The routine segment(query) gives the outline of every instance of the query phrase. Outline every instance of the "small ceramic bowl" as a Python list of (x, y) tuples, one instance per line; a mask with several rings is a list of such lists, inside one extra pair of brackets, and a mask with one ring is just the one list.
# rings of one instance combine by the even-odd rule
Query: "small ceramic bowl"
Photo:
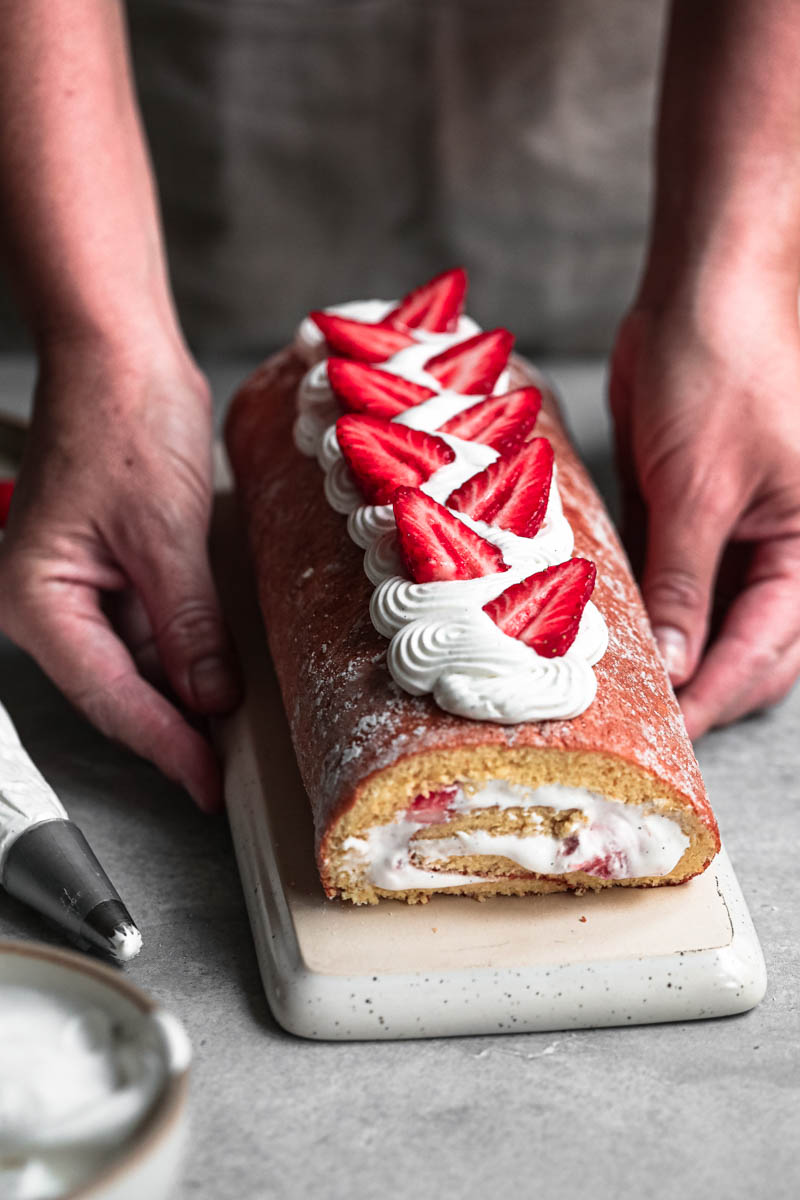
[(115, 970), (80, 954), (35, 943), (0, 940), (0, 986), (17, 985), (78, 999), (103, 1010), (119, 1020), (145, 1018), (151, 1023), (156, 1044), (164, 1059), (165, 1083), (142, 1123), (99, 1172), (64, 1194), (61, 1200), (167, 1200), (173, 1193), (178, 1179), (187, 1129), (187, 1093), (191, 1051), (188, 1037), (178, 1019), (159, 1009), (155, 1002)]

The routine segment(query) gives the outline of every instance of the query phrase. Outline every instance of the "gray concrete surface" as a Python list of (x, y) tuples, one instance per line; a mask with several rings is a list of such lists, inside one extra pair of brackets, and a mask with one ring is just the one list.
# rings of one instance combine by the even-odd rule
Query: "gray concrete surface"
[[(294, 1200), (308, 1195), (333, 1200), (472, 1198), (493, 1195), (619, 1198), (796, 1196), (800, 1187), (798, 1079), (800, 1036), (797, 1001), (799, 889), (794, 856), (800, 846), (800, 690), (775, 711), (706, 737), (697, 749), (727, 845), (762, 939), (770, 985), (762, 1006), (747, 1015), (715, 1021), (581, 1032), (378, 1044), (322, 1044), (297, 1041), (274, 1025), (263, 996), (225, 820), (208, 820), (149, 766), (105, 741), (77, 716), (27, 658), (0, 638), (0, 692), (33, 756), (83, 828), (141, 924), (146, 948), (127, 974), (184, 1019), (195, 1048), (192, 1140), (179, 1200)], [(570, 415), (584, 453), (603, 484), (610, 479), (600, 366), (557, 363), (550, 366), (569, 400)], [(58, 940), (38, 919), (0, 895), (0, 935)], [(0, 407), (23, 412), (32, 372), (29, 363), (0, 363)], [(212, 378), (221, 400), (241, 367), (212, 367)]]

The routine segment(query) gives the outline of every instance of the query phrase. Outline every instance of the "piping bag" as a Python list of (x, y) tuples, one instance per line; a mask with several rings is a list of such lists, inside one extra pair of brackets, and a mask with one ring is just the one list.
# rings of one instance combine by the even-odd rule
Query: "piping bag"
[(77, 943), (104, 951), (123, 963), (132, 960), (141, 949), (142, 938), (128, 911), (79, 828), (70, 819), (58, 797), (30, 759), (4, 707), (0, 703), (0, 884), (6, 891), (60, 925)]

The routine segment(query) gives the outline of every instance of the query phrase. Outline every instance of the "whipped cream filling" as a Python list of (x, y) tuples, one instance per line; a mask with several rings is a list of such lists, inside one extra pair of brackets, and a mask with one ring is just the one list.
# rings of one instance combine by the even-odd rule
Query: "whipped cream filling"
[[(416, 583), (405, 578), (399, 556), (392, 505), (366, 505), (338, 445), (335, 424), (342, 412), (328, 382), (326, 360), (320, 358), (305, 375), (298, 390), (294, 440), (301, 453), (316, 457), (325, 475), (325, 497), (334, 510), (347, 516), (349, 537), (364, 550), (364, 571), (375, 587), (369, 611), (375, 629), (391, 640), (386, 661), (395, 683), (414, 696), (430, 692), (440, 707), (459, 716), (505, 724), (574, 717), (586, 709), (597, 693), (593, 665), (604, 655), (608, 642), (606, 622), (593, 604), (587, 604), (575, 642), (562, 657), (544, 658), (518, 639), (507, 636), (481, 608), (515, 582), (571, 557), (574, 543), (571, 527), (563, 515), (555, 467), (544, 522), (534, 538), (525, 538), (459, 513), (453, 515), (501, 549), (508, 570), (477, 579)], [(499, 453), (489, 446), (438, 432), (441, 425), (485, 398), (444, 389), (423, 367), (432, 354), (469, 337), (479, 328), (463, 317), (455, 334), (437, 334), (414, 330), (415, 342), (376, 366), (434, 390), (434, 396), (398, 415), (393, 422), (435, 434), (453, 448), (454, 460), (435, 471), (420, 489), (442, 504), (453, 490), (497, 459)], [(393, 302), (358, 302), (328, 310), (368, 321), (381, 320)], [(324, 350), (324, 338), (312, 338), (305, 319), (296, 336), (302, 353), (312, 342)], [(511, 380), (506, 370), (496, 384), (495, 395), (507, 391)]]
[(480, 855), (507, 858), (520, 867), (521, 873), (560, 875), (579, 871), (600, 878), (616, 880), (665, 875), (672, 871), (689, 845), (689, 839), (677, 823), (664, 815), (602, 796), (587, 789), (554, 784), (534, 789), (499, 779), (478, 786), (460, 785), (441, 816), (441, 823), (454, 816), (494, 808), (498, 810), (548, 808), (558, 811), (576, 810), (583, 818), (562, 838), (544, 831), (527, 836), (485, 830), (459, 831), (443, 837), (413, 841), (414, 835), (438, 819), (415, 820), (410, 808), (393, 822), (371, 828), (365, 837), (349, 837), (343, 842), (347, 866), (364, 873), (373, 886), (389, 891), (454, 886), (493, 880), (501, 877), (435, 869), (436, 861)]
[(68, 814), (53, 790), (33, 763), (21, 743), (16, 730), (4, 708), (0, 703), (0, 868), (2, 868), (7, 854), (15, 840), (33, 826), (52, 820), (68, 820)]

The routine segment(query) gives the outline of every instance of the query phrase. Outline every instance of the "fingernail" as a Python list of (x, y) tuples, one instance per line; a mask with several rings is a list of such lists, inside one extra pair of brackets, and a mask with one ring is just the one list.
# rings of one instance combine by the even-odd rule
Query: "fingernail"
[(680, 630), (666, 626), (660, 626), (653, 629), (657, 645), (668, 674), (673, 682), (682, 680), (686, 672), (688, 653), (688, 646), (686, 637)]
[(688, 736), (693, 741), (697, 740), (705, 730), (701, 712), (687, 697), (679, 696), (679, 700)]
[(237, 688), (228, 664), (221, 656), (211, 655), (192, 664), (190, 676), (191, 688), (197, 704), (203, 709), (223, 709), (233, 705), (237, 698)]

